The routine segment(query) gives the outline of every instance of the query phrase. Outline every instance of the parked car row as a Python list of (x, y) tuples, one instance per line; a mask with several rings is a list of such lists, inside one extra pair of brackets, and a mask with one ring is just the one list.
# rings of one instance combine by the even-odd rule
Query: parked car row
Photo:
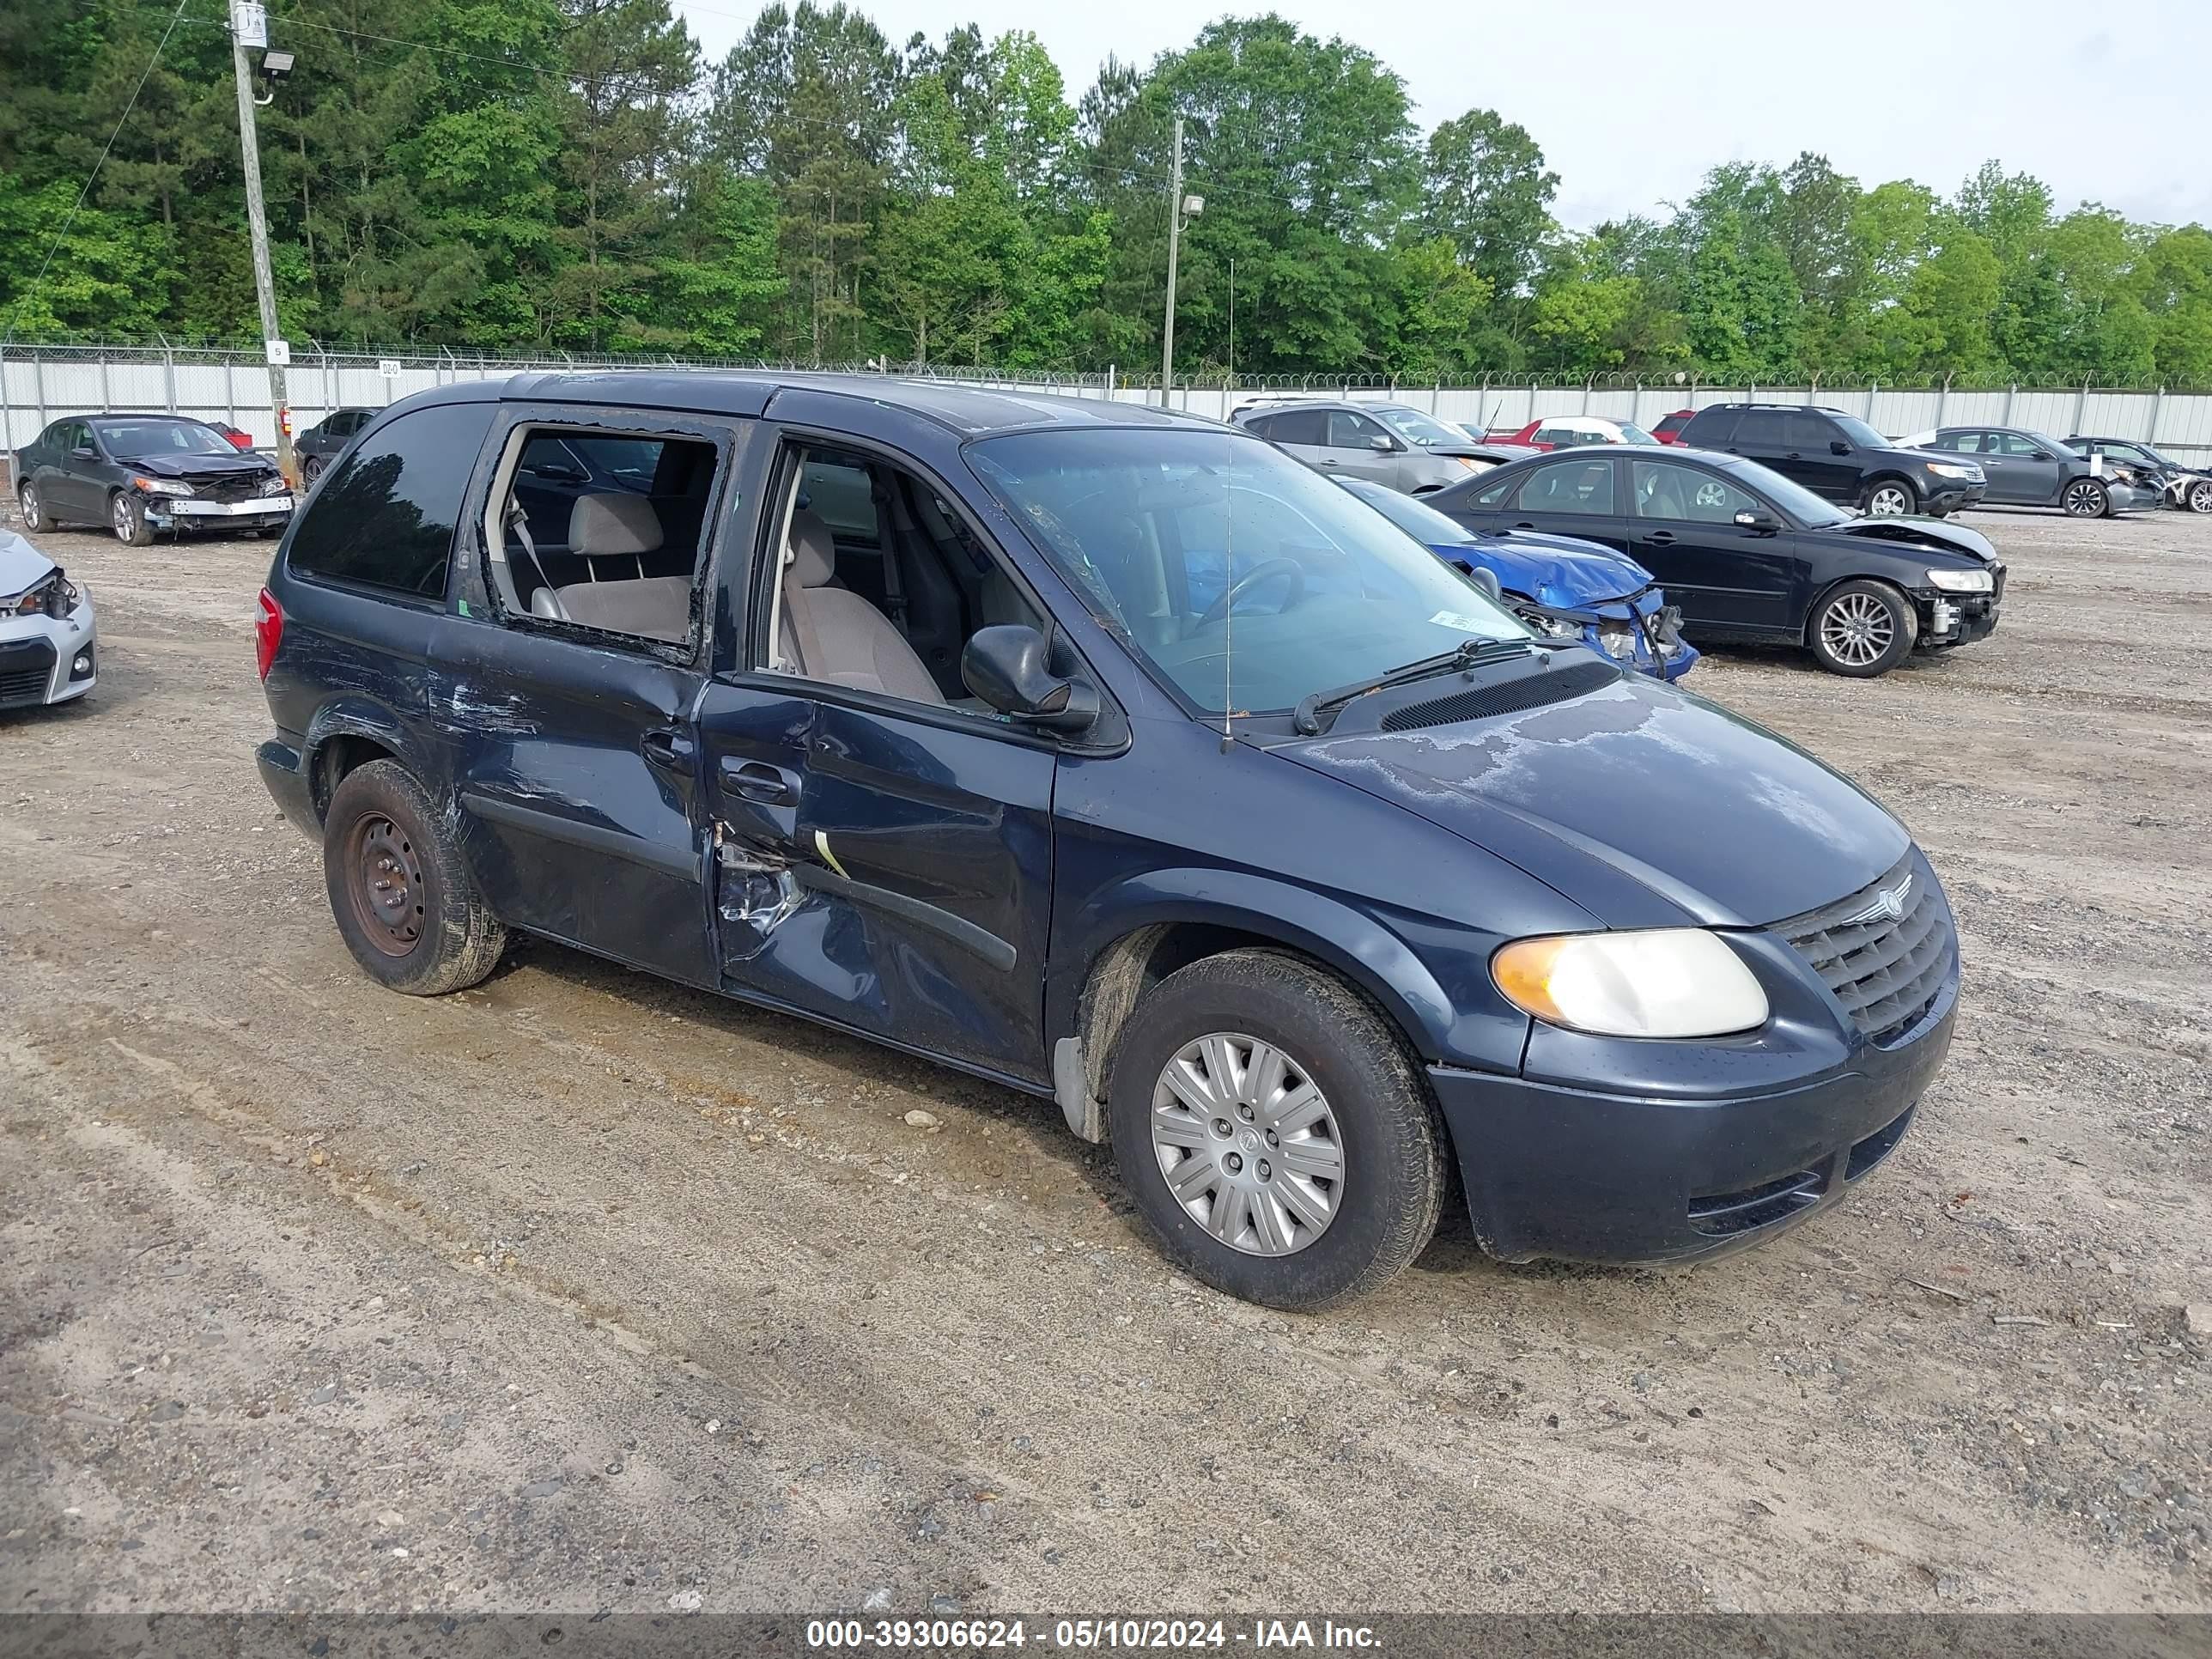
[[(711, 991), (836, 1027), (1054, 1101), (1076, 1136), (1104, 1142), (1163, 1252), (1208, 1284), (1262, 1304), (1310, 1309), (1383, 1285), (1425, 1246), (1449, 1194), (1462, 1195), (1481, 1249), (1506, 1260), (1681, 1261), (1761, 1242), (1847, 1199), (1900, 1144), (1948, 1048), (1960, 985), (1955, 928), (1937, 876), (1894, 817), (1806, 752), (1632, 665), (1604, 637), (1609, 622), (1653, 631), (1646, 563), (1738, 538), (1784, 550), (1801, 580), (1707, 561), (1677, 574), (1699, 605), (1743, 604), (1780, 631), (1839, 556), (1887, 556), (1916, 596), (1891, 631), (1932, 627), (1938, 595), (1980, 593), (1990, 620), (1999, 568), (1950, 526), (1844, 517), (1748, 460), (1644, 446), (1577, 447), (1471, 471), (1418, 503), (1370, 478), (1331, 483), (1254, 433), (1159, 410), (915, 382), (756, 373), (544, 376), (446, 386), (380, 411), (335, 462), (276, 551), (255, 638), (273, 729), (258, 763), (283, 812), (320, 844), (335, 927), (368, 978), (422, 996), (481, 981), (514, 933), (535, 933)], [(572, 474), (557, 564), (522, 493), (533, 455)], [(1546, 539), (1553, 522), (1623, 543), (1608, 552)], [(1493, 597), (1510, 580), (1570, 632)], [(560, 459), (633, 445), (619, 468)]]

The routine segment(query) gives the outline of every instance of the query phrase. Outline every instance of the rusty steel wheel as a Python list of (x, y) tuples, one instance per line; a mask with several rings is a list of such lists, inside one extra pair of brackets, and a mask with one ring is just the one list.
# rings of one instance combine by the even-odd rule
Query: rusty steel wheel
[(353, 875), (349, 888), (354, 913), (368, 941), (386, 955), (398, 959), (411, 955), (422, 940), (425, 916), (426, 885), (422, 861), (410, 836), (390, 817), (372, 811), (357, 820), (348, 833), (347, 863)]

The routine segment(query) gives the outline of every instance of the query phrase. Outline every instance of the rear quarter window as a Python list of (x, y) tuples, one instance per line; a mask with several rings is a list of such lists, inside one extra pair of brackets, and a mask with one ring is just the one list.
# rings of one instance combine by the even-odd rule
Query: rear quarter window
[(443, 597), (453, 535), (472, 470), (495, 414), (496, 405), (487, 402), (432, 406), (401, 415), (352, 451), (316, 491), (290, 541), (286, 564), (290, 573), (429, 599)]
[(1686, 442), (1693, 447), (1718, 447), (1727, 444), (1733, 434), (1740, 411), (1724, 409), (1713, 409), (1697, 412), (1682, 428), (1682, 435)]

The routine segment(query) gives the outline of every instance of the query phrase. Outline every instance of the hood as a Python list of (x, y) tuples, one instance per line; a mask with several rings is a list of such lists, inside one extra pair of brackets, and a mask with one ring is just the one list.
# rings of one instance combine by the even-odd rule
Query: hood
[(1978, 530), (1947, 520), (1922, 515), (1858, 518), (1823, 528), (1826, 532), (1855, 538), (1914, 546), (1966, 557), (1985, 564), (1996, 562), (1997, 554), (1994, 544)]
[(234, 450), (228, 453), (185, 455), (167, 453), (147, 456), (117, 456), (118, 462), (150, 475), (167, 478), (221, 476), (263, 477), (276, 471), (271, 463), (255, 455)]
[(1577, 609), (1632, 595), (1651, 585), (1655, 578), (1644, 567), (1616, 550), (1592, 542), (1569, 537), (1518, 532), (1478, 536), (1474, 542), (1439, 551), (1448, 559), (1469, 559), (1492, 569), (1504, 586), (1555, 609)]
[(1798, 915), (1856, 890), (1895, 865), (1911, 842), (1902, 824), (1853, 783), (1796, 745), (1717, 706), (1638, 674), (1580, 698), (1516, 714), (1396, 732), (1367, 731), (1284, 744), (1276, 754), (1398, 805), (1516, 866), (1615, 928), (1682, 925), (1757, 926)]
[(23, 537), (14, 532), (0, 527), (0, 597), (11, 597), (22, 592), (52, 572), (56, 565)]

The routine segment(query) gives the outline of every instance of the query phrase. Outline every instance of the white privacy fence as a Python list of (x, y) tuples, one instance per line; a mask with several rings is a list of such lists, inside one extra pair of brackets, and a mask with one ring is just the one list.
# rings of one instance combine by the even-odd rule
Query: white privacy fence
[[(1168, 396), (1172, 406), (1218, 419), (1253, 397), (1297, 395), (1401, 401), (1480, 431), (1516, 428), (1540, 416), (1581, 413), (1651, 424), (1668, 411), (1742, 399), (1822, 404), (1858, 415), (1893, 439), (1945, 424), (2010, 424), (2063, 436), (2077, 433), (2144, 440), (2183, 459), (2212, 465), (2212, 393), (2154, 389), (1713, 386), (1620, 377), (1565, 385), (1504, 379), (1394, 385), (1331, 377), (1273, 377), (1234, 384), (1177, 382)], [(258, 352), (192, 348), (14, 347), (0, 349), (0, 453), (12, 452), (61, 416), (106, 410), (172, 412), (225, 422), (249, 432), (260, 446), (274, 444), (276, 427), (267, 370)], [(445, 351), (394, 355), (295, 349), (288, 378), (295, 432), (340, 406), (377, 407), (436, 386), (541, 370), (743, 368), (757, 363), (609, 357), (480, 356)], [(1157, 404), (1159, 389), (1110, 371), (1062, 375), (1000, 374), (978, 368), (931, 370), (931, 378), (961, 384), (1030, 389)]]

